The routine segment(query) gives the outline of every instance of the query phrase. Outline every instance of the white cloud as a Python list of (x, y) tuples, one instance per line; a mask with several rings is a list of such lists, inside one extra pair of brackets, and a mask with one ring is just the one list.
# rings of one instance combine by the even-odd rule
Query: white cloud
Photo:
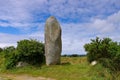
[(22, 35), (14, 35), (10, 34), (0, 33), (0, 38), (1, 36), (0, 43), (0, 47), (1, 47), (4, 48), (2, 47), (12, 46), (16, 46), (18, 41), (25, 39), (32, 39), (30, 38), (35, 39), (36, 39), (40, 41), (43, 41), (44, 37), (43, 38), (43, 33), (37, 32), (29, 34), (24, 35), (26, 34)]
[(0, 19), (7, 20), (11, 22), (21, 22), (25, 21), (32, 20), (32, 17), (30, 17), (30, 14), (24, 6), (26, 5), (26, 3), (25, 5), (23, 1), (13, 0), (3, 0), (5, 1), (0, 1), (2, 5), (0, 7), (1, 12), (0, 13)]
[(11, 46), (17, 47), (15, 46), (18, 44), (14, 43), (0, 43), (0, 47), (3, 48)]
[(113, 33), (114, 35), (114, 32), (118, 32), (118, 31), (120, 27), (120, 22), (119, 24), (120, 20), (120, 11), (118, 11), (118, 12), (113, 14), (109, 16), (105, 19), (93, 19), (92, 24), (90, 22), (89, 26), (93, 27), (91, 28), (96, 28), (98, 30), (102, 33), (109, 32), (109, 33)]
[(114, 30), (115, 28), (114, 24), (112, 23), (110, 23), (106, 20), (97, 19), (93, 21), (92, 24), (90, 22), (89, 25), (90, 27), (95, 29), (101, 33), (109, 32)]
[(96, 36), (101, 37), (99, 38), (109, 37), (113, 39), (115, 41), (116, 41), (120, 42), (120, 38), (119, 33), (120, 30), (117, 29), (120, 28), (120, 26), (115, 24), (119, 24), (120, 21), (118, 17), (119, 17), (120, 13), (120, 12), (116, 12), (118, 13), (115, 13), (109, 16), (105, 19), (92, 19), (92, 21), (88, 23), (83, 23), (75, 24), (77, 23), (60, 24), (62, 25), (63, 35), (62, 34), (63, 40), (63, 47), (64, 53), (69, 52), (67, 53), (72, 54), (74, 51), (74, 53), (85, 54), (84, 47), (83, 49), (84, 44), (88, 43), (89, 41), (90, 43), (90, 39), (95, 39)]

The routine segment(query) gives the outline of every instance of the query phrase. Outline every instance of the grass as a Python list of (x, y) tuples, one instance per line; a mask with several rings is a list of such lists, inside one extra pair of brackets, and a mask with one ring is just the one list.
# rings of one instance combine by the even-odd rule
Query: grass
[(112, 78), (110, 74), (108, 69), (103, 68), (101, 65), (91, 66), (91, 65), (87, 63), (86, 57), (61, 57), (61, 63), (63, 64), (59, 65), (55, 65), (49, 66), (44, 65), (40, 67), (28, 66), (20, 68), (15, 68), (11, 70), (7, 70), (1, 72), (3, 73), (16, 74), (28, 74), (34, 76), (39, 76), (51, 78), (58, 80), (112, 80)]

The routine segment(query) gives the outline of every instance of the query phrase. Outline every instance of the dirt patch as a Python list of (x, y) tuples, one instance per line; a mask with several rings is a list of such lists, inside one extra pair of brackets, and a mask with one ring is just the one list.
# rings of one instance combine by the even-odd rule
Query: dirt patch
[[(10, 79), (8, 80), (56, 80), (54, 79), (41, 77), (35, 77), (27, 75), (17, 75), (9, 74), (5, 74), (0, 76), (3, 77)], [(0, 78), (0, 80), (1, 80), (1, 79)]]

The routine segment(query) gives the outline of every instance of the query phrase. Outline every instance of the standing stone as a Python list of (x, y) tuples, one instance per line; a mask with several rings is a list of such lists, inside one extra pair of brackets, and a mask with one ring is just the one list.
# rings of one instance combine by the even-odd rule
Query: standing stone
[(56, 19), (56, 18), (52, 16), (48, 18), (45, 25), (45, 51), (46, 61), (46, 65), (51, 65), (60, 64), (60, 59), (62, 47), (61, 34), (61, 29), (60, 25)]

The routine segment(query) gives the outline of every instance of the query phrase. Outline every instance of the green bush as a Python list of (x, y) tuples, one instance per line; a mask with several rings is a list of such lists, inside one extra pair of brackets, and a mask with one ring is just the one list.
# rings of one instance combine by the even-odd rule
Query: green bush
[(19, 41), (17, 46), (18, 56), (21, 58), (18, 60), (25, 62), (26, 62), (33, 65), (40, 64), (44, 62), (45, 62), (44, 49), (44, 44), (41, 42), (39, 42), (35, 40), (30, 39), (32, 40), (23, 40)]
[(106, 38), (100, 39), (98, 37), (94, 40), (95, 39), (91, 39), (91, 42), (87, 44), (84, 45), (85, 50), (87, 53), (87, 58), (90, 63), (95, 60), (99, 62), (105, 67), (109, 68), (114, 71), (120, 70), (120, 62), (119, 64), (120, 60), (120, 44), (116, 43), (118, 42), (113, 42), (110, 38)]
[(16, 49), (12, 46), (8, 47), (7, 47), (3, 49), (3, 53), (2, 53), (5, 59), (4, 62), (4, 67), (7, 69), (9, 69), (15, 66), (18, 61), (18, 57), (16, 53)]
[(22, 40), (18, 42), (17, 47), (18, 48), (15, 48), (12, 46), (4, 48), (2, 52), (1, 53), (1, 54), (3, 57), (4, 62), (3, 63), (5, 69), (10, 69), (16, 66), (19, 61), (20, 63), (20, 61), (28, 63), (32, 65), (40, 65), (45, 62), (44, 49), (44, 44), (41, 42), (39, 42), (35, 40), (30, 39), (32, 40)]
[(0, 47), (0, 54), (3, 50), (2, 47), (1, 49)]
[(3, 56), (2, 54), (3, 52), (3, 50), (4, 49), (0, 48), (0, 61)]

